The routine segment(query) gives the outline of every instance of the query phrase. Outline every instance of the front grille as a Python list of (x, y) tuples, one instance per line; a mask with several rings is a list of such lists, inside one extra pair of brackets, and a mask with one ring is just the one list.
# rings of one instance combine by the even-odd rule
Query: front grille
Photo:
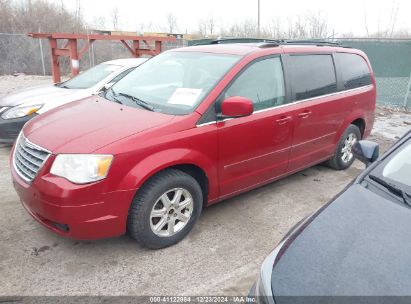
[(16, 143), (13, 159), (16, 171), (21, 178), (28, 182), (33, 181), (37, 174), (39, 170), (40, 170), (51, 153), (48, 151), (32, 143), (21, 134)]

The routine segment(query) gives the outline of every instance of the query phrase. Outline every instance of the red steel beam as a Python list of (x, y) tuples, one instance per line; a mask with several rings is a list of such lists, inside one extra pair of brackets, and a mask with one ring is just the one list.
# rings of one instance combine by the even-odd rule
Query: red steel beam
[[(48, 39), (51, 51), (51, 67), (54, 82), (61, 82), (61, 75), (59, 61), (59, 57), (67, 57), (70, 59), (71, 71), (72, 76), (79, 74), (79, 61), (82, 57), (96, 40), (108, 40), (121, 42), (130, 52), (135, 57), (139, 57), (143, 55), (147, 55), (154, 56), (158, 54), (162, 51), (162, 42), (172, 42), (177, 41), (175, 37), (142, 36), (116, 35), (107, 35), (93, 34), (89, 35), (83, 34), (61, 33), (29, 33), (28, 36), (41, 39)], [(87, 40), (86, 44), (78, 51), (78, 40)], [(63, 48), (59, 48), (57, 41), (60, 40), (67, 40)], [(147, 48), (140, 48), (142, 42)], [(127, 42), (127, 40), (132, 42), (132, 47)], [(151, 47), (150, 43), (154, 43), (154, 48)]]
[(49, 38), (64, 39), (68, 39), (101, 40), (143, 40), (152, 41), (171, 42), (175, 42), (177, 38), (173, 37), (147, 36), (142, 36), (120, 35), (111, 35), (89, 34), (91, 35), (83, 34), (59, 33), (29, 33), (28, 36), (35, 38)]
[(77, 46), (77, 39), (69, 39), (70, 59), (71, 70), (72, 76), (78, 75), (79, 71), (79, 58)]
[(52, 38), (50, 38), (49, 41), (49, 43), (51, 51), (51, 66), (53, 78), (53, 82), (56, 82), (54, 83), (60, 82), (61, 78), (60, 68), (59, 63), (59, 55), (56, 54), (57, 44), (57, 40)]
[(96, 40), (88, 40), (87, 42), (82, 48), (79, 52), (79, 58), (81, 58), (88, 50), (94, 42)]
[(134, 51), (125, 40), (120, 40), (120, 41), (130, 52), (133, 56), (138, 57), (134, 48)]

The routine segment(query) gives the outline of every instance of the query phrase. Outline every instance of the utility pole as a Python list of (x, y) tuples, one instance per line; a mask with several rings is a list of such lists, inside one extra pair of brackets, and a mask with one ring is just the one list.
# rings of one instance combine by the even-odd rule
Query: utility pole
[(257, 24), (258, 28), (257, 31), (258, 39), (260, 36), (260, 0), (256, 0), (258, 1), (258, 15)]

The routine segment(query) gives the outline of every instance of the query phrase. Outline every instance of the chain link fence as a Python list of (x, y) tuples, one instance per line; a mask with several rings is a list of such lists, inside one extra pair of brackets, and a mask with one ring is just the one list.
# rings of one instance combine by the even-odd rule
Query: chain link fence
[(0, 33), (0, 75), (7, 75), (15, 73), (22, 73), (38, 75), (49, 73), (50, 69), (50, 61), (48, 45), (44, 41), (40, 41), (36, 39), (33, 39), (22, 34), (14, 34)]
[[(368, 55), (375, 73), (377, 84), (377, 103), (393, 107), (411, 107), (411, 40), (378, 39), (333, 39), (348, 46), (362, 50)], [(17, 73), (21, 73), (37, 75), (50, 75), (51, 71), (50, 62), (50, 52), (48, 41), (44, 39), (34, 39), (22, 34), (12, 34), (0, 33), (0, 75), (7, 75)], [(96, 41), (81, 60), (80, 64), (82, 71), (104, 61), (114, 59), (132, 57), (126, 48), (117, 41)], [(175, 42), (163, 44), (163, 50), (167, 50), (188, 45), (196, 44), (196, 42), (180, 39)], [(60, 64), (63, 75), (69, 75), (70, 69), (68, 59), (61, 58)], [(208, 42), (203, 39), (201, 43)], [(83, 46), (81, 41), (79, 47)]]
[(411, 40), (385, 39), (339, 39), (338, 41), (347, 46), (359, 49), (365, 52), (369, 58), (373, 68), (376, 77), (377, 87), (377, 103), (395, 107), (407, 107), (411, 106), (411, 94), (410, 90), (411, 82)]

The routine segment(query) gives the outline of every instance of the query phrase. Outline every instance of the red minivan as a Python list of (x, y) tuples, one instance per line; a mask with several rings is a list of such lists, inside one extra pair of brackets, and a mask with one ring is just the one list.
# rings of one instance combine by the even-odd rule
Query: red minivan
[(127, 232), (142, 245), (151, 248), (161, 248), (177, 243), (189, 233), (204, 207), (238, 194), (271, 182), (316, 164), (325, 162), (336, 170), (347, 169), (353, 162), (352, 146), (356, 141), (369, 135), (373, 125), (376, 102), (376, 88), (374, 75), (366, 55), (361, 51), (327, 43), (280, 42), (270, 41), (255, 43), (223, 43), (186, 47), (165, 52), (149, 60), (100, 95), (84, 99), (51, 111), (27, 123), (12, 151), (11, 164), (14, 186), (26, 210), (39, 222), (56, 233), (77, 239), (91, 239), (119, 236)]

